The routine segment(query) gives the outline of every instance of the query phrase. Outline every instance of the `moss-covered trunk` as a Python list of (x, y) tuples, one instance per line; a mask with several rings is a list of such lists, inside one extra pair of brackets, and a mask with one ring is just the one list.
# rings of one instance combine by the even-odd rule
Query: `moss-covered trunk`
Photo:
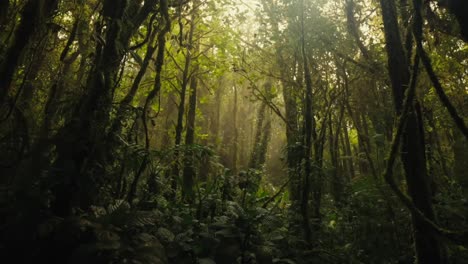
[[(416, 98), (411, 104), (406, 123), (406, 128), (403, 133), (403, 137), (401, 149), (401, 153), (408, 188), (408, 192), (416, 207), (423, 212), (426, 217), (432, 221), (436, 221), (434, 211), (431, 202), (431, 198), (430, 181), (427, 174), (426, 164), (424, 134), (420, 108)], [(389, 74), (392, 86), (395, 109), (398, 115), (402, 114), (404, 104), (405, 92), (410, 82), (410, 65), (404, 48), (401, 40), (397, 17), (397, 13), (394, 1), (380, 0), (383, 16)], [(440, 243), (438, 239), (435, 235), (420, 218), (413, 216), (413, 236), (415, 243), (416, 258), (418, 263), (443, 263), (443, 256)]]

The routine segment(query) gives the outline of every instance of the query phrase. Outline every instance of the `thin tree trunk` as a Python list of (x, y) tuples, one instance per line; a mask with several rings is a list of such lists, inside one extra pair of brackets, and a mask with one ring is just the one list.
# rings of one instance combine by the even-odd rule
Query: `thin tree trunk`
[[(152, 58), (155, 52), (157, 47), (153, 44), (156, 33), (155, 31), (150, 38), (147, 48), (145, 56), (138, 72), (135, 78), (129, 91), (121, 102), (117, 111), (116, 116), (113, 121), (110, 130), (109, 128), (108, 139), (110, 140), (114, 138), (119, 135), (122, 129), (123, 121), (126, 116), (125, 113), (128, 109), (137, 93), (138, 90)], [(159, 42), (158, 45), (162, 45)]]
[(172, 124), (172, 117), (176, 109), (175, 99), (175, 95), (172, 93), (170, 93), (167, 98), (166, 107), (165, 106), (166, 111), (166, 115), (165, 117), (163, 131), (163, 135), (161, 141), (161, 149), (169, 149), (171, 146), (171, 131), (173, 127)]
[[(168, 5), (167, 1), (164, 0), (160, 2), (160, 10), (163, 20), (164, 26), (158, 34), (157, 41), (158, 39), (158, 48), (155, 63), (156, 73), (153, 88), (147, 96), (143, 109), (142, 120), (145, 132), (145, 148), (146, 152), (138, 170), (135, 175), (130, 187), (129, 193), (127, 197), (128, 202), (132, 204), (137, 195), (137, 188), (143, 174), (149, 162), (149, 152), (150, 144), (148, 135), (147, 118), (148, 107), (151, 105), (154, 99), (160, 91), (162, 86), (161, 77), (162, 67), (164, 63), (165, 39), (166, 34), (169, 32), (171, 23), (169, 16)], [(124, 100), (127, 99), (124, 103), (129, 104), (135, 95), (136, 91), (141, 80), (135, 80), (130, 92)], [(143, 5), (144, 14), (148, 15), (151, 9), (148, 9), (148, 5)], [(155, 52), (149, 46), (147, 52), (150, 53)], [(144, 72), (140, 71), (139, 74), (140, 74), (139, 78), (143, 78)], [(139, 20), (141, 24), (144, 20), (140, 18)], [(143, 65), (142, 68), (146, 68), (147, 66)], [(150, 36), (150, 46), (152, 37)], [(155, 3), (149, 3), (150, 6)], [(134, 5), (137, 2), (133, 2)], [(145, 58), (148, 57), (148, 53)]]
[(341, 165), (339, 161), (339, 137), (342, 123), (344, 115), (345, 105), (343, 103), (339, 112), (339, 116), (335, 128), (335, 134), (333, 134), (333, 121), (331, 113), (328, 121), (329, 127), (329, 148), (331, 160), (333, 168), (332, 177), (332, 191), (335, 201), (337, 205), (342, 205), (343, 201), (344, 182), (342, 172)]
[[(195, 66), (194, 72), (192, 75), (190, 85), (190, 89), (189, 106), (187, 118), (187, 127), (186, 132), (185, 145), (190, 148), (195, 142), (195, 123), (196, 119), (197, 97), (197, 90), (198, 82), (197, 77), (193, 74), (198, 72), (198, 66)], [(184, 200), (192, 204), (194, 197), (193, 188), (195, 175), (194, 152), (188, 149), (185, 155), (184, 160), (183, 179), (183, 183), (182, 188)], [(198, 52), (198, 46), (197, 49)]]
[(258, 158), (258, 166), (261, 168), (265, 164), (267, 155), (269, 142), (271, 135), (271, 130), (272, 124), (270, 115), (269, 114), (266, 118), (266, 123), (263, 129), (263, 134), (261, 140), (261, 146)]
[[(180, 152), (179, 148), (182, 142), (183, 122), (185, 110), (185, 102), (187, 87), (189, 85), (190, 77), (190, 69), (192, 57), (192, 53), (191, 48), (193, 45), (193, 36), (195, 29), (195, 23), (194, 19), (191, 19), (188, 39), (185, 45), (187, 47), (185, 57), (185, 61), (184, 68), (182, 74), (181, 87), (179, 95), (180, 97), (178, 108), (177, 122), (175, 132), (175, 140), (174, 163), (172, 169), (171, 181), (172, 191), (175, 199), (177, 188), (177, 179), (179, 178), (180, 170), (180, 166), (179, 162), (180, 156)], [(179, 10), (179, 26), (181, 34), (179, 41), (179, 45), (184, 46), (182, 34), (183, 27), (181, 10)], [(179, 7), (180, 9), (183, 7)]]
[[(311, 232), (309, 218), (309, 209), (310, 179), (312, 176), (312, 146), (313, 122), (314, 118), (312, 108), (312, 81), (307, 58), (305, 48), (304, 15), (304, 11), (302, 11), (301, 21), (301, 48), (304, 74), (305, 86), (306, 84), (304, 111), (304, 152), (303, 156), (304, 168), (301, 205), (301, 212), (303, 219), (303, 226), (305, 235), (305, 239), (309, 244), (311, 241)], [(301, 5), (302, 10), (304, 9), (304, 1), (302, 0)], [(313, 184), (317, 184), (316, 180)], [(319, 186), (313, 186), (316, 188)]]
[(234, 85), (234, 92), (233, 113), (233, 132), (232, 151), (233, 149), (232, 158), (232, 166), (233, 174), (237, 176), (238, 170), (238, 136), (239, 138), (237, 125), (238, 105), (238, 90), (236, 85)]
[(344, 162), (346, 169), (346, 181), (349, 182), (355, 177), (354, 172), (353, 155), (351, 151), (351, 146), (349, 140), (347, 125), (346, 121), (340, 132), (340, 140), (343, 151), (345, 157), (343, 162)]
[(215, 92), (215, 95), (212, 107), (212, 111), (210, 113), (210, 133), (211, 139), (210, 143), (214, 146), (214, 150), (219, 151), (219, 133), (221, 105), (222, 97), (224, 89), (223, 81), (223, 77), (220, 77), (219, 81), (218, 82), (218, 86)]

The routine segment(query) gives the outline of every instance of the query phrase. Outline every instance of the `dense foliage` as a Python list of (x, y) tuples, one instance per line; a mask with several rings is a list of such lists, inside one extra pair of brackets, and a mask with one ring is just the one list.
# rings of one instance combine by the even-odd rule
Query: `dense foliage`
[(245, 0), (0, 0), (0, 258), (9, 263), (241, 263), (245, 264), (358, 263), (468, 263), (468, 1), (458, 0)]

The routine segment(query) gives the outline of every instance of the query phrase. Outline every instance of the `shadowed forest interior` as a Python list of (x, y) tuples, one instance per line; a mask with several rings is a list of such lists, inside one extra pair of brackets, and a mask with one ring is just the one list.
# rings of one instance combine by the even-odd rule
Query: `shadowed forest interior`
[(468, 263), (468, 0), (47, 0), (0, 0), (0, 258), (8, 263), (263, 264), (352, 263)]

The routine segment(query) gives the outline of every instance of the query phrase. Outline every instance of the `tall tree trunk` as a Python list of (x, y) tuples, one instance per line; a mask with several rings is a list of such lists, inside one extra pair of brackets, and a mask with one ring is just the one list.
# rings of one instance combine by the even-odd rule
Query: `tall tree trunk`
[[(420, 114), (419, 106), (416, 101), (411, 103), (404, 132), (401, 152), (409, 194), (415, 205), (426, 217), (432, 221), (436, 221), (434, 212), (431, 202), (431, 191), (426, 169), (425, 145), (422, 120)], [(394, 101), (395, 111), (399, 116), (403, 110), (404, 97), (405, 91), (410, 82), (410, 66), (401, 40), (397, 17), (397, 13), (394, 1), (380, 0), (383, 18), (387, 52), (389, 73), (391, 81)], [(440, 242), (434, 234), (432, 233), (421, 219), (413, 215), (413, 235), (415, 243), (416, 258), (418, 263), (444, 263)]]
[(269, 143), (271, 135), (271, 130), (272, 124), (270, 115), (269, 114), (266, 118), (266, 123), (263, 129), (263, 134), (261, 140), (261, 147), (259, 152), (258, 161), (258, 165), (260, 168), (265, 164), (267, 156), (268, 148)]
[[(303, 226), (305, 235), (305, 239), (309, 244), (311, 241), (311, 232), (309, 218), (309, 205), (310, 183), (310, 179), (312, 176), (312, 143), (313, 125), (314, 119), (312, 107), (312, 81), (305, 49), (304, 15), (304, 0), (301, 0), (301, 49), (304, 74), (304, 78), (306, 89), (305, 93), (304, 114), (304, 136), (303, 134), (304, 141), (304, 152), (303, 156), (304, 168), (301, 205), (301, 212), (303, 219)], [(317, 188), (318, 181), (314, 179), (313, 183), (315, 184), (314, 188)]]
[[(121, 34), (122, 28), (121, 20), (127, 6), (121, 1), (115, 8), (114, 14), (110, 17), (106, 35), (106, 44), (103, 48), (100, 44), (96, 49), (96, 57), (94, 63), (94, 72), (90, 73), (86, 85), (89, 93), (75, 111), (73, 120), (60, 131), (57, 147), (57, 157), (54, 167), (60, 168), (60, 172), (55, 176), (63, 182), (54, 188), (55, 201), (52, 207), (54, 212), (58, 215), (66, 215), (70, 213), (72, 207), (77, 206), (85, 208), (96, 202), (98, 190), (93, 178), (90, 174), (86, 173), (90, 167), (85, 168), (88, 159), (93, 162), (97, 161), (102, 162), (96, 143), (104, 139), (99, 136), (105, 130), (112, 100), (111, 94), (115, 83), (115, 76), (120, 66), (120, 61), (123, 56), (123, 51), (121, 47), (117, 47), (118, 36)], [(112, 7), (104, 5), (103, 11)]]
[[(160, 2), (160, 12), (163, 19), (163, 27), (157, 35), (158, 45), (157, 54), (155, 62), (155, 68), (156, 72), (153, 87), (146, 98), (143, 108), (142, 120), (145, 136), (145, 147), (146, 153), (138, 169), (130, 186), (129, 192), (127, 196), (127, 200), (131, 205), (137, 196), (138, 185), (145, 170), (149, 162), (149, 155), (150, 143), (148, 133), (147, 118), (148, 109), (154, 99), (159, 93), (161, 89), (161, 77), (162, 67), (164, 63), (165, 39), (166, 34), (169, 32), (171, 24), (168, 11), (168, 4), (165, 0)], [(135, 95), (149, 61), (152, 56), (147, 54), (145, 56), (145, 60), (130, 91), (121, 103), (120, 107), (130, 104)], [(128, 8), (129, 12), (138, 12), (136, 15), (137, 20), (140, 24), (148, 16), (154, 3), (155, 2), (146, 2), (142, 7), (138, 8), (138, 2), (133, 2)], [(150, 46), (155, 34), (150, 35), (147, 53), (153, 54), (155, 48)], [(131, 36), (131, 30), (126, 32), (126, 39)], [(112, 149), (112, 145), (108, 145), (110, 149)], [(120, 126), (115, 129), (120, 130)], [(152, 21), (148, 24), (151, 26)], [(108, 141), (107, 143), (113, 143)]]
[[(187, 127), (186, 132), (185, 145), (190, 148), (195, 142), (195, 123), (196, 119), (197, 97), (197, 91), (198, 81), (195, 75), (198, 71), (198, 66), (195, 66), (195, 68), (193, 71), (190, 83), (190, 88), (189, 107), (187, 117)], [(182, 188), (184, 200), (190, 203), (194, 202), (193, 201), (193, 189), (195, 174), (194, 154), (192, 150), (188, 150), (185, 154), (184, 160), (183, 179), (183, 183)], [(199, 51), (198, 44), (196, 50)]]
[(262, 148), (262, 142), (261, 142), (263, 131), (263, 123), (265, 119), (266, 105), (266, 103), (262, 102), (258, 110), (256, 128), (253, 145), (254, 144), (249, 163), (249, 167), (252, 168), (259, 169), (259, 158), (260, 152)]
[(343, 178), (342, 172), (343, 172), (341, 164), (339, 161), (339, 157), (340, 153), (339, 149), (339, 141), (340, 133), (344, 115), (345, 105), (344, 102), (340, 108), (338, 120), (336, 122), (335, 131), (333, 135), (333, 121), (331, 113), (328, 121), (329, 127), (329, 148), (331, 160), (333, 168), (332, 177), (332, 192), (335, 202), (339, 207), (344, 201), (343, 196), (345, 180)]
[[(124, 0), (114, 1), (105, 0), (102, 8), (103, 16), (106, 17), (105, 45), (97, 45), (95, 55), (94, 64), (86, 82), (87, 94), (82, 100), (73, 114), (72, 120), (60, 131), (56, 141), (57, 157), (54, 167), (59, 169), (53, 172), (60, 183), (55, 189), (55, 201), (53, 208), (57, 215), (65, 215), (70, 213), (72, 207), (77, 206), (87, 208), (92, 204), (97, 203), (100, 195), (99, 189), (107, 181), (112, 180), (103, 178), (102, 175), (106, 175), (105, 168), (113, 159), (107, 155), (106, 138), (113, 98), (113, 93), (119, 82), (118, 75), (123, 57), (127, 51), (130, 39), (147, 17), (156, 3), (156, 0), (146, 1), (141, 5), (137, 2), (129, 2)], [(160, 1), (160, 8), (161, 13), (167, 12), (166, 1)], [(163, 18), (168, 16), (162, 13)]]
[(219, 138), (220, 116), (221, 104), (224, 88), (223, 82), (224, 78), (220, 77), (218, 81), (218, 86), (216, 90), (215, 91), (215, 95), (210, 114), (210, 127), (209, 131), (210, 131), (211, 140), (210, 142), (213, 146), (215, 151), (219, 151), (220, 140)]
[(342, 140), (343, 152), (344, 152), (346, 157), (345, 162), (347, 169), (347, 175), (348, 181), (351, 181), (355, 176), (355, 172), (353, 158), (353, 154), (351, 150), (351, 146), (349, 138), (347, 123), (346, 122), (342, 129), (342, 137), (341, 135)]
[[(283, 52), (278, 44), (275, 51), (276, 63), (279, 68), (281, 80), (282, 92), (284, 101), (286, 128), (286, 139), (287, 143), (286, 150), (286, 159), (288, 174), (290, 180), (289, 187), (290, 199), (295, 207), (301, 200), (300, 194), (301, 192), (300, 187), (301, 183), (300, 170), (302, 151), (300, 143), (301, 142), (298, 121), (298, 107), (296, 91), (300, 87), (293, 84), (292, 76), (296, 75), (295, 74), (293, 69), (292, 71), (290, 65), (286, 65), (285, 61), (282, 56)], [(272, 28), (272, 34), (276, 39), (280, 39), (281, 33), (279, 29), (279, 19), (272, 13), (270, 16), (270, 24)], [(271, 10), (275, 9), (274, 3), (271, 3), (271, 6), (266, 6), (266, 9)], [(262, 3), (266, 5), (263, 1)]]
[[(29, 157), (18, 171), (20, 174), (16, 176), (23, 179), (17, 179), (21, 182), (26, 183), (25, 188), (31, 187), (31, 183), (36, 180), (46, 167), (50, 165), (50, 150), (52, 146), (49, 144), (50, 134), (50, 129), (56, 116), (58, 107), (57, 102), (60, 93), (64, 85), (65, 76), (67, 76), (74, 59), (78, 56), (74, 55), (67, 59), (66, 53), (74, 38), (74, 30), (72, 30), (66, 45), (62, 51), (57, 69), (57, 78), (52, 83), (44, 108), (42, 124), (39, 124), (37, 140), (33, 143)], [(29, 109), (34, 90), (33, 84), (45, 57), (44, 55), (38, 55), (39, 57), (34, 63), (34, 69), (30, 70), (29, 82), (24, 89), (25, 89), (21, 104), (24, 108)], [(29, 168), (25, 173), (23, 170), (24, 168)]]
[[(257, 117), (257, 121), (256, 130), (253, 143), (254, 145), (250, 158), (249, 165), (250, 168), (259, 169), (265, 164), (269, 138), (271, 133), (271, 121), (270, 117), (267, 113), (267, 106), (266, 102), (262, 102), (258, 110)], [(271, 84), (267, 83), (264, 87), (268, 89), (271, 88)]]
[(287, 150), (286, 155), (287, 164), (288, 172), (288, 177), (291, 178), (290, 185), (290, 198), (293, 203), (300, 201), (300, 173), (301, 147), (298, 143), (300, 142), (297, 118), (298, 112), (297, 102), (294, 93), (294, 87), (286, 83), (288, 82), (283, 82), (283, 95), (285, 103), (285, 114), (287, 122), (286, 127)]
[(71, 68), (73, 62), (78, 58), (79, 52), (77, 52), (72, 55), (68, 56), (71, 47), (76, 38), (79, 26), (82, 21), (79, 17), (74, 23), (70, 35), (64, 48), (61, 53), (59, 61), (61, 61), (57, 69), (57, 78), (53, 82), (48, 95), (47, 100), (44, 107), (44, 118), (40, 133), (41, 133), (41, 138), (48, 138), (50, 133), (51, 128), (57, 114), (57, 102), (63, 93), (64, 88), (65, 84), (65, 78), (68, 74)]
[(161, 148), (164, 149), (169, 149), (171, 146), (172, 134), (171, 132), (173, 128), (173, 117), (174, 113), (176, 110), (175, 98), (176, 96), (172, 93), (170, 93), (167, 98), (166, 107), (165, 106), (166, 112), (166, 114), (164, 122), (163, 131), (163, 135), (161, 141)]
[(312, 129), (313, 137), (313, 156), (314, 166), (316, 166), (316, 170), (313, 171), (312, 186), (313, 201), (312, 212), (312, 217), (314, 220), (314, 231), (319, 231), (321, 224), (322, 220), (321, 211), (322, 194), (323, 176), (323, 164), (324, 148), (326, 141), (326, 134), (327, 128), (326, 123), (328, 118), (325, 115), (321, 123), (320, 129), (317, 134), (315, 121), (314, 120)]
[[(350, 139), (349, 140), (348, 124), (346, 121), (343, 127), (343, 129), (344, 151), (347, 157), (346, 161), (348, 169), (349, 174), (348, 179), (350, 180), (354, 178), (355, 177), (355, 173), (354, 160)], [(342, 103), (345, 107), (345, 109), (347, 109), (349, 98), (349, 85), (348, 76), (345, 69), (344, 66), (341, 70), (342, 74), (345, 96), (345, 97), (342, 102)]]
[(233, 174), (237, 176), (238, 168), (238, 138), (239, 138), (237, 125), (238, 105), (238, 90), (236, 85), (234, 84), (234, 92), (233, 113), (233, 131), (232, 152), (233, 150), (232, 157), (232, 166)]
[(178, 111), (177, 122), (175, 132), (175, 140), (174, 163), (172, 169), (172, 181), (172, 189), (173, 195), (176, 195), (177, 187), (177, 182), (180, 175), (180, 166), (179, 162), (180, 156), (180, 152), (177, 148), (181, 145), (182, 141), (183, 123), (184, 116), (185, 112), (185, 102), (187, 87), (189, 84), (191, 74), (190, 70), (192, 58), (192, 52), (191, 48), (193, 45), (193, 36), (195, 29), (195, 23), (194, 19), (191, 19), (190, 24), (188, 39), (186, 44), (183, 43), (183, 38), (182, 33), (183, 29), (182, 16), (181, 12), (182, 7), (180, 5), (179, 14), (179, 26), (181, 34), (179, 41), (179, 46), (187, 46), (185, 57), (185, 61), (184, 68), (182, 74), (181, 87), (179, 95), (180, 95), (180, 99), (178, 107)]

